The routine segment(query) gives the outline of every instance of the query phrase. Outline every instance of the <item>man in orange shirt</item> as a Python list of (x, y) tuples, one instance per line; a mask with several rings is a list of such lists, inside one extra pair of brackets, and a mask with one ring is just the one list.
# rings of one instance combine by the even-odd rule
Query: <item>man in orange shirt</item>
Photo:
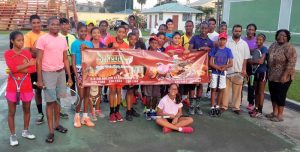
[[(31, 53), (33, 58), (36, 58), (37, 54), (37, 50), (38, 51), (35, 46), (37, 40), (40, 36), (45, 34), (45, 32), (41, 31), (42, 27), (41, 26), (41, 20), (39, 16), (37, 15), (31, 15), (30, 18), (30, 22), (33, 30), (25, 34), (24, 39), (24, 48), (28, 50), (30, 50)], [(36, 105), (38, 110), (38, 114), (35, 122), (39, 125), (40, 124), (44, 123), (44, 116), (42, 108), (42, 102), (41, 89), (37, 88), (35, 85), (32, 85), (35, 90), (35, 97)], [(37, 74), (36, 72), (30, 74), (31, 78), (31, 82), (37, 82)]]

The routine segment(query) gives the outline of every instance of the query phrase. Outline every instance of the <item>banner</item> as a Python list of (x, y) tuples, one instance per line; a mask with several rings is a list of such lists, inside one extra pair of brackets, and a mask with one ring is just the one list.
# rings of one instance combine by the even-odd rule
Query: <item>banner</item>
[(190, 53), (187, 55), (179, 56), (175, 55), (171, 57), (167, 54), (161, 52), (142, 50), (128, 50), (118, 51), (111, 49), (85, 49), (82, 53), (82, 61), (83, 83), (84, 86), (100, 85), (98, 86), (107, 85), (135, 85), (139, 84), (148, 85), (155, 85), (175, 83), (182, 84), (207, 83), (209, 82), (208, 66), (208, 54), (202, 51)]

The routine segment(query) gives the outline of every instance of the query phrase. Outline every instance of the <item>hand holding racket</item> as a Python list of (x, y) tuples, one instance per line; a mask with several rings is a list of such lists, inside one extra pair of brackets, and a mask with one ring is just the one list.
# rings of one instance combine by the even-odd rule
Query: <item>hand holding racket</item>
[(252, 70), (251, 68), (250, 82), (250, 86), (253, 86), (254, 84), (254, 76), (256, 72), (260, 65), (259, 63), (258, 65), (259, 60), (262, 55), (260, 50), (258, 49), (253, 50), (251, 53), (251, 57), (252, 55), (251, 62), (249, 62), (253, 64), (251, 66)]

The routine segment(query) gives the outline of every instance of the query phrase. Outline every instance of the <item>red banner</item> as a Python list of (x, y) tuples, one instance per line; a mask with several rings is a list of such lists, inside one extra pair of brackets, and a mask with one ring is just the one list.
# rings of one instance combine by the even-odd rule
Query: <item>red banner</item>
[(161, 52), (140, 50), (128, 50), (118, 51), (110, 49), (87, 49), (82, 52), (82, 60), (83, 82), (83, 86), (102, 85), (113, 85), (117, 84), (124, 85), (135, 85), (139, 84), (150, 85), (155, 85), (175, 83), (182, 84), (207, 83), (209, 82), (208, 67), (208, 57), (207, 53), (200, 51), (181, 56), (174, 55), (173, 57)]

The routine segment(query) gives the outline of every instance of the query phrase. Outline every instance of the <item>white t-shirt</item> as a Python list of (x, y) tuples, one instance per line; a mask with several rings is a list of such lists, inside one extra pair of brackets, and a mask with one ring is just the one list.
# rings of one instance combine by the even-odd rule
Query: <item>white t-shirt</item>
[(240, 38), (240, 39), (237, 43), (230, 37), (227, 42), (226, 45), (226, 47), (230, 48), (233, 55), (233, 66), (230, 68), (229, 68), (227, 72), (228, 74), (236, 72), (242, 72), (243, 63), (245, 59), (247, 59), (251, 58), (250, 53), (250, 51), (248, 45), (245, 41)]
[(218, 34), (215, 30), (213, 33), (208, 33), (208, 35), (209, 39), (213, 41), (214, 42), (218, 40), (219, 32)]
[(170, 99), (169, 95), (165, 95), (160, 101), (157, 107), (162, 110), (164, 114), (170, 114), (175, 115), (177, 114), (179, 109), (183, 107), (183, 104), (182, 103), (176, 104), (176, 100), (175, 102), (176, 99), (172, 100), (173, 99)]
[[(142, 33), (140, 29), (138, 29), (139, 31), (139, 38), (142, 38)], [(132, 29), (129, 29), (127, 35), (132, 32)]]

